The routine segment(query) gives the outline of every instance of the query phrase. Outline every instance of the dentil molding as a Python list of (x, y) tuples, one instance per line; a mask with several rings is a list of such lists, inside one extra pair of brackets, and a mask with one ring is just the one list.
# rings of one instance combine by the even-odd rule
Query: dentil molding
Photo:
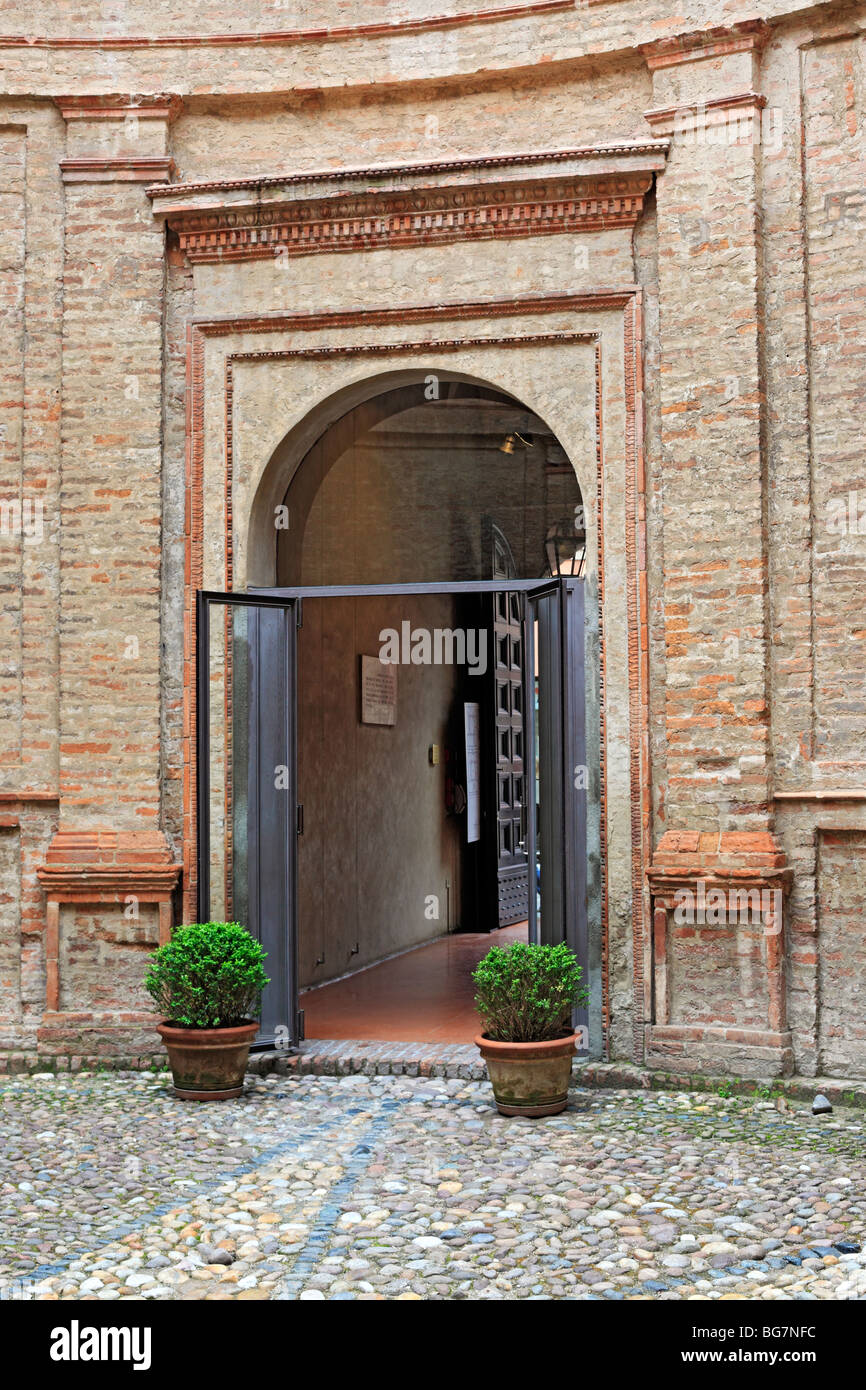
[(239, 180), (154, 185), (148, 189), (156, 216), (164, 218), (178, 236), (181, 249), (192, 263), (370, 249), (484, 238), (518, 237), (635, 226), (656, 172), (663, 168), (669, 142), (653, 138), (580, 148), (482, 156), (454, 160), (282, 175)]

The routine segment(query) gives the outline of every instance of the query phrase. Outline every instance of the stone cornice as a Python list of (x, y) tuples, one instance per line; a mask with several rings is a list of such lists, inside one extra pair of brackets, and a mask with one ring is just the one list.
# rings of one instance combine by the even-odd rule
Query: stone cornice
[(177, 882), (182, 865), (173, 862), (168, 844), (160, 832), (67, 831), (57, 831), (48, 849), (45, 862), (37, 868), (37, 874), (47, 898), (62, 901), (93, 902), (122, 900), (125, 895), (133, 894), (143, 901), (162, 901), (169, 897)]
[(516, 237), (634, 226), (655, 172), (663, 166), (668, 147), (666, 141), (650, 140), (571, 150), (545, 151), (418, 164), (316, 172), (271, 178), (148, 188), (156, 215), (164, 216), (179, 237), (181, 249), (195, 262), (369, 249), (482, 238)]
[(319, 196), (337, 195), (344, 191), (366, 192), (378, 184), (394, 190), (418, 188), (420, 179), (453, 183), (460, 177), (475, 183), (485, 171), (505, 169), (520, 177), (530, 173), (561, 171), (565, 165), (573, 172), (580, 172), (585, 164), (597, 171), (600, 164), (611, 171), (637, 168), (662, 169), (669, 144), (665, 139), (634, 139), (564, 149), (485, 154), (445, 160), (412, 162), (306, 171), (290, 174), (252, 176), (244, 179), (195, 181), (175, 184), (156, 185), (146, 191), (154, 200), (155, 211), (168, 211), (168, 200), (190, 200), (190, 206), (201, 208), (210, 204), (201, 200), (214, 197), (221, 203), (227, 195), (263, 188), (320, 190)]
[(120, 34), (47, 36), (0, 35), (0, 48), (98, 49), (187, 48), (258, 46), (290, 46), (313, 43), (320, 44), (356, 39), (397, 37), (433, 30), (440, 30), (526, 18), (575, 8), (576, 0), (527, 0), (521, 3), (466, 12), (338, 26), (290, 30), (218, 32), (169, 35)]
[(704, 30), (681, 33), (640, 46), (640, 51), (651, 71), (684, 63), (723, 56), (729, 54), (761, 49), (770, 37), (770, 26), (762, 19), (752, 19), (726, 26), (720, 26)]
[(719, 126), (733, 127), (738, 131), (750, 121), (754, 121), (767, 104), (767, 97), (752, 91), (745, 91), (694, 102), (689, 102), (648, 110), (643, 115), (655, 133), (666, 136), (677, 135), (688, 135)]
[(170, 895), (177, 883), (181, 868), (178, 863), (169, 866), (148, 868), (139, 867), (104, 869), (85, 866), (76, 866), (48, 868), (41, 866), (37, 869), (37, 875), (47, 897), (65, 902), (93, 903), (123, 901), (124, 897), (132, 895), (144, 902), (159, 902)]
[(798, 789), (775, 790), (773, 798), (775, 801), (832, 802), (849, 802), (866, 803), (866, 787), (818, 787)]
[(120, 182), (137, 182), (150, 184), (155, 177), (169, 178), (175, 170), (174, 160), (167, 156), (135, 156), (65, 158), (60, 161), (61, 177), (65, 184)]
[(667, 831), (662, 837), (647, 870), (647, 876), (654, 895), (669, 893), (679, 886), (701, 880), (713, 885), (724, 883), (744, 885), (773, 882), (786, 892), (792, 881), (792, 869), (788, 866), (784, 851), (772, 832), (695, 832)]
[(120, 94), (94, 94), (56, 97), (55, 102), (65, 120), (108, 121), (112, 120), (125, 121), (131, 117), (141, 120), (161, 120), (169, 123), (177, 117), (182, 107), (182, 98), (175, 94), (135, 95)]

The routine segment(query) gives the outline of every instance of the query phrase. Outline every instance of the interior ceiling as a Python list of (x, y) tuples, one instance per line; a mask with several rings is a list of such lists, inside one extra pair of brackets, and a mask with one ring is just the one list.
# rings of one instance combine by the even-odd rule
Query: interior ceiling
[(457, 398), (426, 402), (412, 406), (377, 423), (369, 433), (378, 435), (481, 436), (495, 440), (497, 448), (507, 433), (516, 431), (536, 437), (553, 438), (553, 433), (543, 421), (527, 410), (503, 398), (499, 400)]

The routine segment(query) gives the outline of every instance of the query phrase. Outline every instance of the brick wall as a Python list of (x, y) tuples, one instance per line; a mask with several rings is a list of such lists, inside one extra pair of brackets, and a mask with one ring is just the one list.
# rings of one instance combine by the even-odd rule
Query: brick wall
[(21, 860), (18, 827), (0, 829), (0, 1036), (5, 1047), (18, 1041), (21, 1016), (21, 945), (20, 930)]
[(24, 546), (38, 544), (41, 498), (24, 497), (22, 473), (25, 237), (26, 233), (25, 174), (26, 139), (21, 129), (0, 133), (0, 305), (0, 331), (4, 344), (0, 394), (3, 404), (0, 440), (0, 611), (0, 650), (3, 654), (0, 669), (0, 761), (13, 765), (19, 761), (21, 744), (21, 565)]
[[(609, 687), (610, 842), (619, 848), (611, 903), (611, 1039), (621, 1055), (653, 1024), (653, 948), (632, 931), (645, 872), (665, 833), (760, 834), (793, 871), (782, 936), (786, 1022), (777, 1043), (738, 1043), (737, 1064), (757, 1065), (791, 1047), (799, 1070), (866, 1070), (855, 1010), (862, 964), (855, 923), (866, 893), (862, 844), (866, 780), (863, 685), (866, 489), (861, 440), (866, 383), (863, 88), (865, 7), (767, 0), (755, 25), (752, 5), (719, 6), (691, 0), (674, 17), (664, 0), (525, 6), (478, 23), (476, 0), (415, 0), (403, 6), (330, 0), (317, 10), (318, 37), (299, 35), (308, 6), (152, 5), (143, 17), (107, 19), (96, 0), (30, 15), (0, 0), (0, 323), (5, 347), (0, 395), (0, 501), (42, 502), (42, 535), (0, 532), (0, 756), (5, 884), (0, 916), (0, 1008), (23, 1047), (42, 1026), (50, 974), (45, 953), (46, 902), (35, 871), (47, 858), (68, 892), (81, 830), (123, 829), (165, 865), (182, 851), (183, 680), (187, 333), (191, 314), (370, 308), (638, 282), (643, 288), (647, 585), (643, 599), (650, 646), (648, 757), (635, 744), (637, 711)], [(624, 140), (668, 133), (672, 145), (631, 244), (614, 231), (588, 233), (584, 266), (566, 236), (301, 259), (281, 282), (268, 262), (191, 269), (144, 194), (148, 181), (207, 179)], [(51, 1021), (51, 1041), (104, 1025), (107, 1047), (141, 1022), (120, 1015), (158, 916), (155, 901), (135, 928), (124, 924), (122, 896), (116, 902), (61, 904), (58, 1013), (91, 1017)], [(713, 1031), (732, 1024), (769, 1034), (767, 940), (681, 931), (668, 937), (669, 1024), (700, 1030), (701, 1065), (720, 1055)], [(583, 318), (580, 326), (602, 326), (610, 536), (608, 657), (626, 669), (625, 400), (619, 323)], [(208, 456), (224, 467), (223, 356), (209, 357)], [(628, 805), (628, 761), (652, 785), (651, 815)], [(760, 138), (729, 138), (732, 123), (752, 113)], [(571, 382), (550, 385), (552, 408), (567, 413)], [(137, 44), (134, 35), (188, 36), (188, 43)], [(215, 574), (222, 564), (222, 531), (208, 535)], [(719, 842), (726, 870), (736, 868), (736, 841)], [(239, 484), (239, 537), (253, 502)], [(274, 42), (249, 43), (243, 31), (269, 31)], [(17, 42), (35, 28), (46, 42)]]
[(803, 55), (804, 142), (812, 475), (815, 673), (814, 756), (819, 762), (857, 763), (866, 770), (866, 721), (864, 717), (864, 670), (866, 666), (866, 623), (862, 620), (866, 587), (866, 460), (863, 448), (863, 404), (866, 397), (866, 262), (862, 253), (866, 224), (866, 38), (859, 36), (809, 48)]
[(88, 183), (66, 185), (63, 371), (63, 460), (61, 565), (61, 782), (64, 804), (73, 823), (149, 826), (159, 814), (159, 586), (161, 507), (160, 466), (162, 350), (163, 237), (150, 218), (138, 184)]

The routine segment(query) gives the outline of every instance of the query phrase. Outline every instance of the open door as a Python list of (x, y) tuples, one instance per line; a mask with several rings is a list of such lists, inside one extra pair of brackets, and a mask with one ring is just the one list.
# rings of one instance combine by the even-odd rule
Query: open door
[[(485, 775), (484, 812), (488, 832), (484, 849), (484, 870), (480, 906), (485, 929), (494, 930), (527, 921), (530, 877), (525, 840), (525, 774), (523, 704), (525, 685), (523, 667), (523, 597), (520, 592), (502, 589), (487, 598), (491, 615), (491, 658), (486, 678), (485, 705), (487, 746), (483, 763)], [(495, 580), (514, 580), (518, 573), (506, 534), (488, 517), (484, 518), (482, 542), (490, 575)]]
[[(200, 593), (197, 598), (197, 677), (198, 913), (200, 920), (236, 920), (248, 926), (267, 952), (266, 969), (271, 981), (263, 999), (258, 1046), (296, 1047), (304, 1033), (298, 1006), (297, 931), (297, 836), (303, 827), (299, 819), (296, 735), (297, 681), (297, 629), (303, 595), (362, 596), (433, 593), (520, 598), (508, 611), (509, 641), (509, 693), (512, 733), (520, 733), (520, 787), (512, 787), (509, 810), (514, 841), (526, 864), (529, 940), (570, 945), (589, 979), (587, 896), (587, 770), (585, 709), (583, 580), (576, 577), (534, 582), (513, 579), (434, 585), (352, 586), (327, 590), (271, 591), (249, 594)], [(584, 1009), (575, 1016), (576, 1027), (587, 1027)]]
[(289, 598), (201, 592), (197, 596), (197, 702), (198, 920), (235, 920), (248, 927), (267, 953), (265, 968), (271, 981), (264, 992), (257, 1046), (295, 1047), (303, 1034), (297, 1004), (296, 929), (296, 838), (298, 827), (295, 730), (296, 639), (300, 600)]
[[(587, 887), (587, 770), (585, 713), (584, 640), (584, 584), (581, 578), (560, 578), (543, 583), (525, 594), (524, 640), (526, 681), (527, 808), (526, 841), (530, 871), (536, 891), (529, 894), (529, 940), (552, 944), (564, 941), (574, 952), (583, 969), (585, 986), (589, 978)], [(588, 1011), (583, 1007), (575, 1015), (575, 1027), (588, 1029)]]

